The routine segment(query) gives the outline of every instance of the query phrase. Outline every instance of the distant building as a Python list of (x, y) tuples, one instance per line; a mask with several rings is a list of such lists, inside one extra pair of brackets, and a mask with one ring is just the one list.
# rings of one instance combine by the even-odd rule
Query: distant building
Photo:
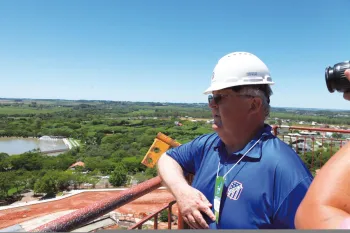
[(298, 132), (302, 135), (308, 136), (312, 136), (317, 135), (317, 132), (312, 132), (304, 130), (305, 131), (302, 131)]
[(288, 136), (292, 136), (297, 137), (303, 136), (301, 134), (297, 133), (288, 133)]
[(311, 152), (312, 150), (311, 148), (307, 143), (299, 142), (299, 140), (297, 141), (292, 143), (292, 147), (295, 151), (300, 152)]

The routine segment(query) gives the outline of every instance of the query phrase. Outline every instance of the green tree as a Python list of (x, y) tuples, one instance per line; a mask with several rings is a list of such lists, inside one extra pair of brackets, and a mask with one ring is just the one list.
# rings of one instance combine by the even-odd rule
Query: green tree
[(122, 163), (127, 167), (129, 172), (134, 173), (138, 172), (143, 171), (147, 168), (142, 164), (141, 163), (142, 158), (141, 158), (134, 156), (132, 157), (126, 157), (122, 159)]
[(20, 155), (14, 155), (9, 158), (12, 165), (14, 171), (15, 170), (24, 169), (30, 171), (36, 170), (40, 170), (43, 166), (43, 162), (45, 158), (40, 153), (32, 152), (28, 152)]
[(145, 173), (147, 176), (152, 177), (156, 177), (158, 175), (157, 170), (157, 168), (155, 167), (151, 168), (146, 168)]
[(115, 169), (110, 176), (109, 181), (112, 185), (116, 187), (121, 186), (126, 184), (127, 180), (127, 170), (125, 166), (121, 163), (118, 163), (115, 168)]
[(67, 190), (70, 185), (71, 179), (72, 181), (72, 177), (70, 173), (71, 172), (55, 171), (54, 176), (56, 177), (56, 181), (57, 189), (58, 191), (62, 191)]
[(55, 174), (50, 172), (50, 173), (45, 174), (44, 176), (36, 181), (34, 187), (34, 192), (37, 193), (44, 193), (48, 196), (53, 196), (58, 192), (57, 183), (57, 176), (55, 176)]
[(11, 169), (12, 165), (11, 167), (10, 156), (8, 154), (4, 153), (0, 153), (0, 172), (6, 171), (10, 169)]
[(12, 182), (15, 176), (13, 172), (12, 172), (6, 171), (8, 172), (0, 172), (0, 200), (3, 199), (5, 199), (8, 195), (8, 190), (12, 188), (13, 187), (13, 183)]

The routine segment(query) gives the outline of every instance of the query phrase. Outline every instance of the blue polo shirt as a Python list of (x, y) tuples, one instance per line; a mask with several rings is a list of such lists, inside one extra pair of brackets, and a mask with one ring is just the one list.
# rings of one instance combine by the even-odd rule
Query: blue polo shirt
[(312, 175), (299, 157), (291, 147), (273, 135), (269, 125), (265, 125), (264, 129), (240, 151), (228, 155), (217, 133), (206, 134), (198, 137), (190, 142), (168, 150), (167, 154), (178, 162), (185, 172), (195, 174), (192, 186), (202, 192), (213, 205), (215, 181), (219, 161), (220, 163), (219, 176), (223, 176), (241, 157), (244, 153), (248, 151), (254, 143), (261, 139), (227, 175), (221, 199), (219, 224), (211, 220), (204, 214), (205, 218), (211, 229), (294, 229), (294, 219), (297, 208), (304, 197), (313, 179)]

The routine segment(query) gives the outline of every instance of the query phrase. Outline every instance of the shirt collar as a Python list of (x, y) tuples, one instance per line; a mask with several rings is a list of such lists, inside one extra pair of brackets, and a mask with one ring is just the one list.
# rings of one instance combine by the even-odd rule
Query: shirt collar
[[(232, 155), (234, 155), (236, 156), (245, 154), (257, 141), (261, 138), (260, 142), (255, 145), (246, 155), (247, 157), (254, 158), (261, 158), (262, 146), (263, 139), (267, 137), (268, 136), (272, 136), (271, 131), (272, 127), (270, 125), (266, 124), (264, 124), (264, 126), (259, 133), (257, 133), (253, 139), (248, 143), (246, 145), (243, 149), (232, 153)], [(222, 149), (224, 148), (224, 144), (221, 139), (220, 139), (217, 144), (217, 148)]]

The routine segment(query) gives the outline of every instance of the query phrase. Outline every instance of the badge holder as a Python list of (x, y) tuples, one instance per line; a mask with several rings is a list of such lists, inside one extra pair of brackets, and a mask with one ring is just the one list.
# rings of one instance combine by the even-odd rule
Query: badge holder
[(215, 189), (214, 204), (214, 209), (215, 213), (216, 223), (218, 223), (219, 219), (220, 206), (222, 194), (222, 192), (224, 184), (224, 178), (221, 176), (217, 176), (216, 179)]

